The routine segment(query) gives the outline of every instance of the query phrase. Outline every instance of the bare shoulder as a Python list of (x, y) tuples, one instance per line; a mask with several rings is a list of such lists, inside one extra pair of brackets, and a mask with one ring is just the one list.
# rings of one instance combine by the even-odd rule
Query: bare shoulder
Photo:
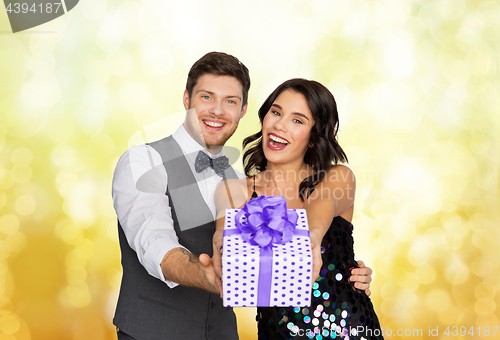
[(348, 167), (342, 164), (338, 164), (333, 166), (328, 170), (323, 182), (330, 187), (343, 187), (347, 185), (355, 185), (356, 179), (353, 171)]
[(353, 206), (354, 202), (356, 186), (354, 173), (345, 165), (340, 164), (333, 166), (327, 170), (324, 179), (315, 187), (316, 189), (311, 196), (311, 204), (314, 204), (315, 200), (319, 202), (325, 202), (319, 204), (331, 204), (334, 208), (336, 216), (343, 214)]

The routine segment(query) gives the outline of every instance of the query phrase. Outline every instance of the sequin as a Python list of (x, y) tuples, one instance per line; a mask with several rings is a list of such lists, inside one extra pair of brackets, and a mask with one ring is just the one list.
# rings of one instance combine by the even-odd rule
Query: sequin
[[(323, 263), (320, 273), (320, 278), (312, 284), (312, 295), (310, 308), (259, 308), (258, 327), (259, 340), (283, 340), (314, 339), (371, 340), (381, 340), (383, 336), (376, 336), (362, 332), (356, 333), (349, 333), (349, 329), (354, 329), (359, 326), (372, 330), (380, 329), (379, 323), (370, 300), (364, 293), (354, 290), (351, 282), (349, 282), (350, 268), (357, 267), (354, 258), (352, 232), (352, 225), (338, 216), (333, 221), (324, 238), (321, 245), (325, 250), (322, 256)], [(298, 270), (293, 275), (299, 280), (304, 280), (307, 274)], [(290, 329), (295, 330), (295, 335), (299, 329), (305, 332), (303, 336), (299, 337), (292, 336)], [(288, 316), (287, 323), (277, 324), (281, 320), (285, 320), (283, 316)], [(307, 300), (308, 296), (300, 299)]]

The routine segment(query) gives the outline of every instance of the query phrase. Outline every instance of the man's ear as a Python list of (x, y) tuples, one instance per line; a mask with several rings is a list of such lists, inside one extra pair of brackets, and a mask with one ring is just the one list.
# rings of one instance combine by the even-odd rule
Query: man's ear
[(187, 111), (190, 107), (190, 102), (189, 93), (187, 89), (184, 92), (183, 97), (183, 101), (184, 107)]
[(248, 105), (248, 103), (246, 103), (243, 107), (241, 111), (240, 118), (240, 119), (243, 118), (243, 117), (246, 113)]

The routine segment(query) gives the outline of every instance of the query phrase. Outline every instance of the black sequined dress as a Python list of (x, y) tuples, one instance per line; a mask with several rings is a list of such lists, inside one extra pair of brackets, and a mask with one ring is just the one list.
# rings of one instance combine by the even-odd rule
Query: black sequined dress
[(335, 217), (322, 242), (322, 257), (323, 263), (320, 273), (320, 279), (313, 284), (311, 306), (306, 308), (290, 307), (281, 308), (277, 307), (259, 307), (257, 311), (258, 331), (258, 339), (282, 339), (326, 339), (337, 338), (353, 340), (370, 339), (383, 339), (381, 328), (370, 299), (363, 291), (355, 290), (348, 280), (350, 275), (350, 268), (357, 267), (354, 256), (352, 231), (353, 225), (341, 217)]

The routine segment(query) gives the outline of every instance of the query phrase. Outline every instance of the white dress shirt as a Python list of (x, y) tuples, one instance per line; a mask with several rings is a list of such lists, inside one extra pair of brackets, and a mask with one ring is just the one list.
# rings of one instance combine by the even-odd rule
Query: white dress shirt
[[(131, 248), (136, 252), (140, 263), (144, 266), (148, 273), (166, 283), (171, 289), (179, 284), (164, 278), (160, 263), (167, 252), (173, 248), (182, 247), (175, 232), (169, 204), (169, 199), (166, 193), (168, 177), (160, 155), (155, 149), (148, 145), (133, 146), (120, 157), (115, 170), (112, 185), (112, 194), (115, 211)], [(221, 156), (223, 151), (216, 155), (211, 154), (194, 140), (181, 125), (172, 136), (179, 145), (196, 180), (203, 198), (210, 209), (215, 221), (216, 213), (214, 198), (215, 190), (222, 178), (210, 167), (200, 173), (196, 172), (194, 167), (196, 156), (200, 150), (213, 158)], [(148, 190), (138, 189), (137, 181), (142, 175), (154, 169), (156, 176), (148, 176)], [(237, 176), (244, 179), (244, 175), (236, 171)]]

